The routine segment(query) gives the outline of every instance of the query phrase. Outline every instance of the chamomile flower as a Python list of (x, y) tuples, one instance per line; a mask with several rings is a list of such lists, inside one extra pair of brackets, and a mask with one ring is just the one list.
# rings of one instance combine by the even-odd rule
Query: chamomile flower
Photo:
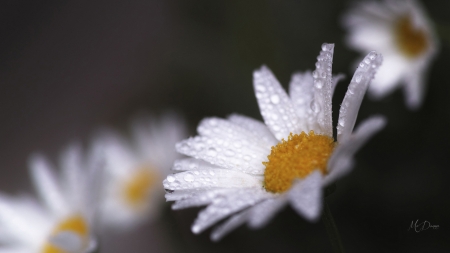
[(430, 20), (426, 16), (423, 7), (415, 0), (385, 0), (383, 1), (368, 1), (359, 3), (344, 16), (343, 24), (348, 30), (347, 44), (354, 49), (366, 53), (372, 50), (376, 50), (383, 54), (384, 58), (383, 64), (369, 88), (369, 95), (375, 98), (381, 98), (391, 92), (398, 86), (403, 85), (406, 102), (409, 108), (414, 109), (421, 105), (423, 99), (427, 73), (430, 63), (435, 56), (438, 48), (436, 36)]
[(187, 136), (184, 122), (177, 114), (166, 114), (159, 119), (142, 117), (132, 122), (132, 143), (113, 131), (106, 131), (101, 133), (94, 146), (104, 154), (105, 168), (104, 190), (101, 200), (100, 216), (103, 226), (118, 229), (130, 229), (146, 220), (155, 218), (164, 201), (164, 191), (161, 186), (161, 181), (170, 173), (170, 169), (174, 161), (181, 156), (174, 149), (175, 143), (181, 140)]
[(293, 75), (288, 96), (273, 74), (266, 66), (254, 72), (254, 89), (264, 123), (244, 116), (233, 114), (226, 119), (214, 118), (204, 119), (198, 127), (199, 136), (193, 137), (178, 143), (176, 147), (179, 152), (191, 157), (176, 161), (173, 169), (181, 172), (170, 175), (162, 182), (167, 191), (166, 200), (175, 202), (171, 208), (176, 209), (207, 205), (199, 214), (192, 227), (193, 233), (199, 233), (226, 217), (234, 215), (213, 231), (211, 238), (216, 241), (238, 225), (246, 222), (252, 229), (264, 226), (278, 210), (288, 203), (301, 215), (308, 220), (313, 221), (317, 220), (321, 212), (322, 200), (322, 188), (350, 171), (353, 163), (352, 156), (370, 137), (384, 126), (384, 119), (380, 117), (373, 117), (363, 122), (354, 133), (353, 129), (359, 108), (368, 85), (382, 60), (382, 56), (372, 51), (359, 66), (350, 84), (342, 104), (337, 129), (337, 143), (333, 138), (331, 111), (331, 100), (335, 84), (332, 81), (331, 67), (334, 48), (334, 44), (323, 44), (314, 72), (297, 73)]
[(13, 197), (2, 194), (0, 196), (0, 252), (29, 253), (83, 253), (92, 252), (96, 247), (96, 242), (93, 236), (94, 229), (93, 222), (96, 199), (96, 187), (95, 181), (97, 169), (87, 169), (81, 158), (81, 150), (79, 146), (73, 144), (64, 153), (62, 157), (62, 172), (59, 177), (47, 160), (42, 155), (35, 155), (30, 160), (30, 171), (38, 193), (42, 203), (27, 195)]

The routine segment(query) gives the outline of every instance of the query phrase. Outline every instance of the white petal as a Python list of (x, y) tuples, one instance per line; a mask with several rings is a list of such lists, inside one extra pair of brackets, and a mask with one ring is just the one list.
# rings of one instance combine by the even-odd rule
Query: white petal
[(33, 252), (31, 251), (33, 250), (28, 247), (20, 245), (21, 246), (17, 245), (13, 246), (2, 246), (0, 249), (0, 253), (28, 253)]
[(204, 193), (212, 190), (210, 189), (199, 189), (195, 188), (197, 189), (181, 190), (174, 191), (168, 190), (170, 191), (165, 194), (166, 201), (176, 201), (190, 198), (195, 195), (197, 194)]
[(77, 253), (82, 252), (83, 248), (83, 240), (78, 234), (68, 230), (66, 230), (58, 233), (50, 238), (50, 243), (63, 250), (70, 253)]
[(239, 141), (240, 149), (236, 148), (236, 142), (230, 139), (231, 140), (220, 138), (201, 136), (196, 136), (196, 137), (185, 140), (177, 144), (176, 147), (177, 151), (183, 154), (203, 160), (215, 165), (229, 169), (256, 175), (262, 175), (265, 168), (261, 161), (267, 161), (267, 155), (270, 154), (270, 149), (263, 147), (258, 147), (246, 139), (241, 140)]
[(79, 206), (82, 204), (83, 196), (85, 190), (84, 187), (83, 172), (81, 171), (82, 163), (81, 159), (82, 153), (81, 146), (77, 143), (73, 143), (64, 151), (61, 157), (61, 161), (62, 175), (64, 180), (64, 184), (63, 186), (66, 190), (69, 203), (73, 206)]
[(30, 160), (30, 172), (32, 176), (33, 182), (41, 198), (45, 203), (50, 210), (55, 214), (64, 214), (68, 212), (68, 207), (64, 196), (58, 183), (58, 179), (54, 173), (53, 169), (45, 158), (39, 155), (33, 155)]
[(385, 57), (383, 59), (383, 63), (380, 67), (375, 77), (370, 85), (368, 90), (370, 97), (375, 99), (379, 99), (385, 96), (391, 92), (397, 87), (398, 87), (403, 80), (405, 75), (409, 75), (412, 67), (410, 63), (401, 56), (394, 52), (387, 52)]
[(169, 175), (167, 177), (163, 182), (164, 188), (171, 190), (183, 190), (200, 188), (201, 189), (228, 188), (239, 188), (262, 187), (262, 176), (254, 176), (241, 172), (223, 169), (217, 169), (213, 170), (203, 170), (182, 172)]
[(211, 240), (216, 242), (220, 240), (226, 235), (233, 230), (247, 221), (250, 215), (249, 210), (246, 210), (234, 215), (222, 224), (216, 228), (215, 228), (211, 234)]
[(250, 217), (248, 221), (248, 225), (252, 228), (257, 229), (262, 227), (266, 225), (275, 215), (279, 210), (285, 206), (288, 201), (287, 194), (282, 194), (280, 195), (266, 200), (256, 205), (250, 209)]
[(135, 118), (132, 122), (131, 126), (133, 139), (136, 144), (140, 156), (151, 161), (154, 166), (161, 169), (162, 172), (167, 172), (170, 167), (172, 162), (180, 156), (175, 150), (175, 144), (188, 136), (185, 122), (181, 116), (175, 113), (169, 112), (163, 115), (162, 117), (158, 118), (154, 116), (143, 116)]
[(193, 158), (185, 158), (183, 159), (175, 160), (172, 170), (179, 171), (202, 170), (219, 169), (221, 169), (221, 167), (214, 165), (202, 160)]
[(299, 120), (296, 114), (293, 106), (288, 96), (278, 81), (269, 69), (265, 66), (264, 66), (254, 72), (253, 77), (254, 88), (260, 111), (265, 123), (277, 139), (280, 140), (288, 137), (290, 133), (299, 133), (300, 129)]
[(352, 79), (340, 108), (339, 118), (337, 128), (337, 138), (338, 142), (344, 142), (351, 135), (362, 100), (369, 84), (382, 61), (382, 56), (375, 52), (371, 52), (363, 60), (358, 67)]
[(348, 138), (346, 142), (340, 143), (338, 145), (330, 158), (328, 163), (329, 173), (325, 176), (323, 184), (327, 185), (341, 177), (346, 174), (351, 170), (353, 163), (353, 156), (361, 147), (365, 143), (376, 133), (382, 129), (385, 126), (386, 122), (385, 118), (380, 116), (374, 116), (361, 123), (354, 133)]
[(314, 98), (314, 82), (313, 77), (311, 71), (307, 71), (305, 72), (297, 72), (292, 75), (289, 87), (289, 94), (292, 102), (295, 107), (296, 113), (299, 118), (299, 122), (301, 131), (308, 133), (312, 130), (318, 130), (317, 119), (316, 115), (311, 108), (311, 104)]
[(198, 133), (202, 136), (209, 137), (214, 140), (218, 143), (223, 142), (231, 142), (232, 145), (228, 145), (229, 150), (234, 152), (234, 151), (239, 153), (243, 150), (250, 150), (255, 153), (261, 153), (265, 156), (270, 149), (265, 142), (261, 141), (257, 136), (255, 136), (248, 130), (227, 120), (222, 119), (218, 118), (204, 118), (200, 123), (197, 129)]
[(257, 120), (241, 115), (237, 114), (233, 114), (228, 117), (228, 120), (232, 122), (237, 125), (238, 125), (252, 133), (256, 138), (261, 140), (265, 142), (267, 147), (275, 146), (278, 142), (278, 141), (269, 129), (265, 124)]
[(202, 191), (200, 191), (196, 193), (190, 195), (189, 198), (185, 198), (177, 201), (172, 205), (172, 209), (174, 210), (183, 209), (187, 208), (192, 207), (207, 205), (213, 202), (216, 198), (220, 198), (222, 196), (230, 194), (234, 194), (236, 192), (242, 190), (240, 189), (227, 189), (221, 188), (221, 189)]
[(197, 218), (192, 226), (192, 232), (197, 234), (201, 232), (220, 220), (235, 212), (239, 211), (257, 203), (263, 199), (268, 197), (271, 195), (261, 188), (256, 188), (242, 189), (239, 191), (234, 192), (234, 194), (230, 194), (215, 198), (214, 202), (206, 208), (200, 212)]
[(298, 213), (306, 219), (310, 221), (315, 221), (318, 219), (321, 212), (322, 204), (322, 174), (317, 170), (303, 180), (296, 182), (289, 191), (288, 193), (287, 193), (292, 206)]
[(334, 48), (334, 44), (329, 44), (325, 43), (322, 45), (322, 49), (319, 56), (317, 57), (316, 68), (313, 73), (314, 83), (314, 98), (311, 107), (312, 110), (316, 115), (318, 126), (319, 127), (316, 131), (320, 134), (331, 136), (333, 135), (332, 122), (332, 64)]
[(98, 133), (95, 142), (94, 140), (93, 150), (97, 152), (100, 156), (101, 160), (105, 161), (105, 169), (114, 176), (123, 177), (127, 176), (136, 166), (143, 165), (138, 163), (143, 162), (136, 158), (136, 151), (132, 149), (127, 141), (114, 131), (109, 129), (104, 129), (99, 133)]
[(407, 106), (411, 109), (417, 109), (421, 104), (422, 103), (425, 91), (425, 85), (424, 81), (425, 77), (425, 71), (417, 71), (413, 73), (411, 73), (405, 78), (404, 91)]
[(26, 244), (40, 243), (44, 238), (47, 231), (49, 231), (49, 224), (44, 219), (42, 210), (24, 198), (12, 198), (0, 194), (0, 224), (6, 236), (10, 238), (12, 242), (16, 242)]

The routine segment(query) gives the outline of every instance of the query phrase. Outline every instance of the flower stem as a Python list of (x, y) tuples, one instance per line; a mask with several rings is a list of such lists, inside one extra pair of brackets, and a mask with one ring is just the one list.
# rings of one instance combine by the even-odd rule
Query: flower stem
[(328, 205), (326, 201), (324, 201), (324, 210), (322, 216), (322, 220), (324, 224), (329, 238), (335, 253), (341, 253), (345, 252), (340, 238), (339, 232), (333, 218), (332, 214)]

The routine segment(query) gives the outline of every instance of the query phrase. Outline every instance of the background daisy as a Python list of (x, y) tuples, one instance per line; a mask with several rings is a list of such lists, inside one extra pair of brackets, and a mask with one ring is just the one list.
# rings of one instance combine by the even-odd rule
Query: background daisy
[(384, 55), (384, 63), (379, 73), (369, 88), (369, 93), (376, 98), (383, 97), (399, 86), (403, 86), (406, 103), (412, 110), (421, 105), (424, 96), (429, 66), (438, 49), (437, 40), (433, 26), (428, 18), (419, 2), (415, 0), (385, 0), (383, 1), (367, 1), (356, 4), (343, 18), (343, 25), (348, 30), (347, 45), (353, 49), (366, 53), (372, 50), (377, 50)]
[(156, 218), (164, 203), (164, 191), (160, 183), (170, 171), (173, 161), (181, 156), (175, 152), (174, 144), (187, 136), (185, 124), (178, 114), (168, 113), (160, 117), (141, 117), (134, 120), (131, 125), (132, 142), (112, 130), (101, 132), (93, 144), (95, 149), (104, 154), (105, 169), (104, 188), (101, 200), (101, 208), (100, 215), (103, 226), (120, 230), (134, 227), (146, 220)]
[(38, 194), (42, 203), (27, 195), (12, 197), (2, 194), (0, 196), (0, 252), (35, 253), (46, 253), (71, 252), (78, 253), (93, 252), (97, 247), (97, 242), (94, 235), (95, 229), (94, 219), (97, 200), (96, 189), (99, 183), (94, 180), (98, 179), (98, 170), (93, 167), (88, 169), (81, 156), (81, 148), (77, 145), (72, 145), (61, 155), (61, 172), (57, 173), (42, 155), (33, 155), (30, 160), (30, 172)]

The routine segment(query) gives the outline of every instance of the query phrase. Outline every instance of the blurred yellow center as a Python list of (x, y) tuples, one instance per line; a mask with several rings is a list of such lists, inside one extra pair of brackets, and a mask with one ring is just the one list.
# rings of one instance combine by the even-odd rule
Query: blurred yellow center
[[(85, 241), (87, 241), (89, 232), (89, 228), (84, 218), (80, 215), (74, 215), (76, 216), (71, 216), (68, 218), (60, 222), (53, 230), (51, 236), (53, 236), (61, 232), (65, 231), (69, 231), (77, 234)], [(46, 243), (43, 248), (42, 253), (69, 253), (65, 251), (54, 245), (50, 243)]]
[(429, 44), (427, 37), (427, 35), (425, 31), (414, 26), (413, 21), (409, 15), (407, 15), (400, 18), (397, 22), (395, 31), (397, 44), (400, 50), (407, 56), (411, 58), (417, 57), (423, 53), (428, 48)]
[(127, 204), (134, 208), (140, 208), (144, 206), (148, 201), (149, 196), (151, 192), (150, 190), (159, 177), (155, 170), (150, 168), (146, 166), (144, 166), (137, 170), (126, 182), (123, 189), (124, 199)]
[(272, 147), (270, 155), (268, 157), (269, 162), (263, 162), (266, 168), (264, 174), (264, 186), (267, 191), (275, 193), (281, 193), (290, 189), (294, 179), (300, 178), (304, 178), (316, 169), (325, 174), (327, 173), (327, 162), (335, 146), (334, 138), (323, 135), (316, 135), (313, 130), (308, 134), (303, 132), (300, 134), (290, 134), (287, 141), (283, 140), (277, 145)]

